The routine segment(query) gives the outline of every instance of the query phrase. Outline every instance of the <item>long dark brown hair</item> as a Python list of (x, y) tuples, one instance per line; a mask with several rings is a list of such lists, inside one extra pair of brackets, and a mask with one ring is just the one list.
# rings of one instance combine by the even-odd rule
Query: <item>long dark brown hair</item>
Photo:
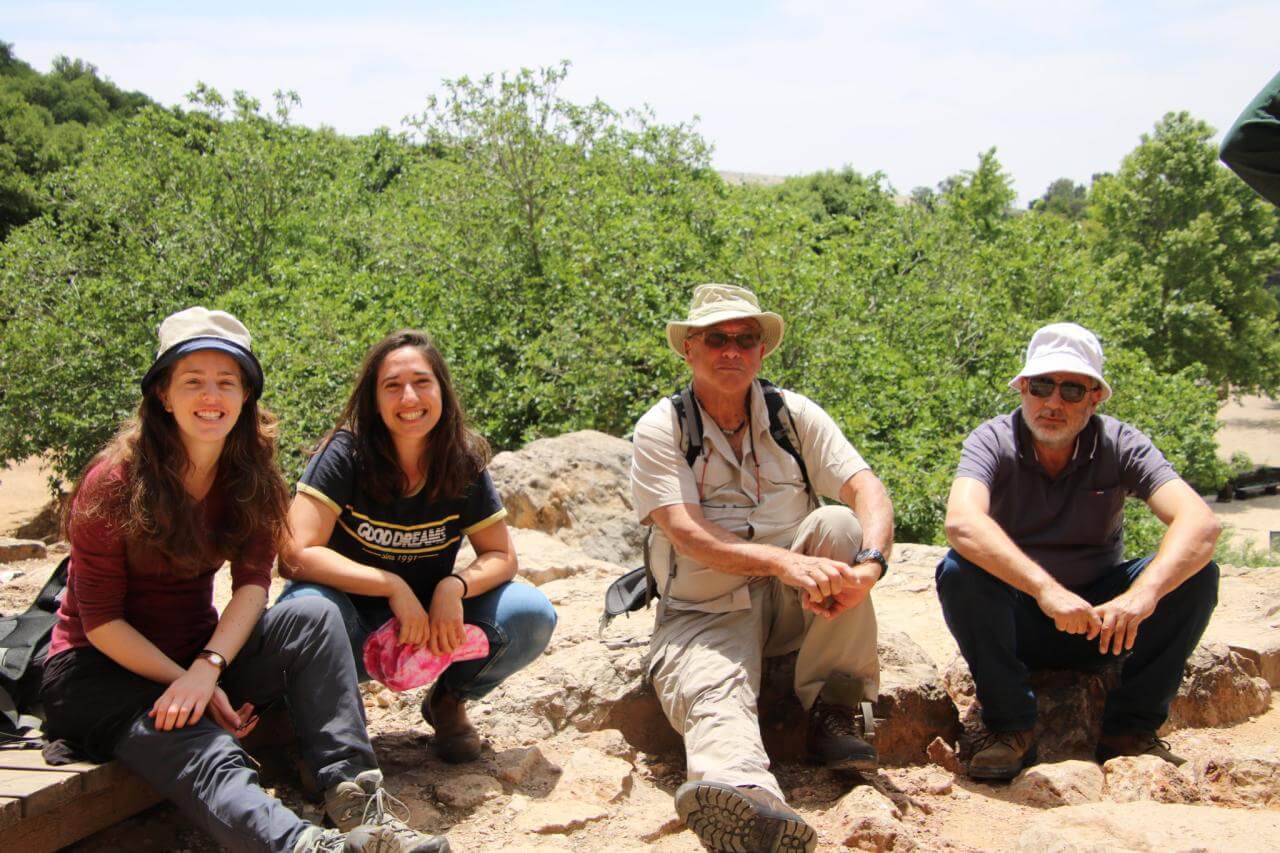
[(379, 411), (377, 397), (377, 378), (382, 363), (389, 354), (403, 347), (412, 347), (421, 353), (431, 368), (440, 388), (442, 409), (439, 421), (429, 434), (423, 460), (425, 472), (424, 492), (430, 501), (460, 498), (488, 464), (492, 453), (488, 441), (468, 427), (465, 413), (454, 389), (451, 375), (442, 355), (428, 334), (419, 330), (403, 329), (387, 335), (365, 354), (355, 385), (334, 428), (320, 443), (321, 450), (336, 430), (346, 428), (354, 435), (356, 450), (356, 466), (364, 489), (375, 502), (385, 503), (408, 492), (409, 480), (401, 469), (391, 435)]
[[(218, 458), (214, 487), (221, 490), (225, 504), (218, 529), (206, 532), (197, 502), (188, 494), (182, 481), (189, 462), (174, 415), (166, 411), (159, 390), (167, 388), (174, 368), (170, 367), (148, 387), (135, 417), (125, 422), (112, 440), (84, 469), (65, 508), (63, 523), (68, 536), (76, 522), (93, 518), (106, 518), (133, 544), (152, 548), (161, 553), (178, 578), (194, 577), (215, 562), (238, 557), (251, 539), (266, 533), (279, 551), (287, 545), (289, 492), (275, 462), (277, 419), (254, 398), (246, 400)], [(102, 463), (119, 472), (87, 502), (77, 500), (89, 472)]]

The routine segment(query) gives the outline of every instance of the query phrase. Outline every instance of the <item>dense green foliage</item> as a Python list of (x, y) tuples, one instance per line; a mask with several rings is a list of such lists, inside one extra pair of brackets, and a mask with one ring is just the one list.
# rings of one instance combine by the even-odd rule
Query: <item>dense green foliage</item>
[(84, 146), (89, 129), (120, 117), (132, 115), (151, 101), (139, 92), (125, 92), (97, 74), (97, 68), (83, 61), (57, 57), (49, 74), (41, 74), (14, 56), (12, 46), (0, 41), (0, 241), (15, 227), (35, 218), (46, 206), (40, 188), (44, 177), (74, 162)]
[[(741, 282), (788, 319), (787, 340), (765, 366), (765, 375), (823, 403), (885, 480), (894, 496), (902, 540), (936, 541), (960, 441), (981, 420), (1014, 407), (1007, 387), (1033, 329), (1050, 321), (1075, 319), (1102, 336), (1115, 396), (1106, 409), (1145, 428), (1188, 479), (1212, 485), (1224, 475), (1212, 444), (1218, 389), (1223, 381), (1275, 392), (1278, 380), (1228, 336), (1200, 354), (1184, 327), (1157, 326), (1143, 288), (1166, 287), (1165, 319), (1189, 290), (1198, 288), (1189, 317), (1210, 309), (1259, 335), (1277, 330), (1275, 303), (1261, 298), (1265, 273), (1276, 266), (1277, 218), (1217, 167), (1195, 170), (1159, 162), (1172, 145), (1181, 161), (1213, 150), (1197, 123), (1165, 121), (1093, 195), (1085, 222), (1051, 212), (1014, 213), (1013, 192), (993, 150), (981, 154), (975, 167), (913, 203), (896, 196), (883, 177), (842, 170), (793, 179), (775, 187), (727, 186), (710, 166), (707, 146), (691, 128), (559, 97), (564, 68), (449, 82), (402, 137), (384, 131), (354, 139), (289, 123), (290, 96), (279, 95), (275, 110), (200, 88), (189, 112), (151, 108), (90, 133), (78, 166), (48, 178), (49, 211), (13, 233), (0, 252), (0, 460), (48, 452), (60, 474), (73, 475), (136, 403), (136, 383), (153, 355), (154, 327), (168, 312), (197, 303), (234, 311), (249, 324), (268, 375), (266, 403), (281, 415), (286, 467), (296, 476), (310, 446), (336, 417), (362, 350), (395, 326), (422, 326), (438, 337), (477, 426), (501, 449), (580, 427), (624, 435), (642, 412), (682, 381), (685, 366), (665, 348), (663, 321), (684, 315), (691, 285), (710, 280)], [(1152, 193), (1147, 175), (1158, 168), (1195, 212), (1125, 219), (1121, 212)], [(1171, 259), (1189, 242), (1215, 255), (1212, 264)]]

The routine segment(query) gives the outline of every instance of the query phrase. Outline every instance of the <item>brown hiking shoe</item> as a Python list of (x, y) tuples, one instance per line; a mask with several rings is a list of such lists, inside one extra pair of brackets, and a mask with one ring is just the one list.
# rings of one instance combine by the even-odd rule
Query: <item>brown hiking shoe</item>
[(966, 775), (974, 779), (1011, 780), (1025, 768), (1036, 762), (1037, 752), (1032, 730), (1004, 732), (986, 732), (974, 741)]
[(686, 782), (674, 794), (677, 814), (708, 850), (735, 853), (756, 853), (762, 851), (789, 853), (810, 853), (815, 849), (817, 841), (816, 833), (801, 816), (770, 792), (754, 786), (735, 786), (719, 782), (701, 780)]
[(467, 717), (464, 700), (457, 697), (439, 681), (432, 688), (421, 709), (424, 718), (435, 730), (434, 745), (437, 752), (444, 761), (454, 764), (475, 761), (481, 756), (481, 738)]
[(847, 706), (827, 702), (818, 697), (810, 710), (806, 742), (806, 748), (811, 759), (829, 769), (850, 769), (862, 771), (873, 771), (877, 768), (878, 756), (876, 749), (866, 739), (866, 729), (862, 711), (857, 711)]
[(1123, 756), (1154, 755), (1175, 766), (1182, 766), (1187, 760), (1171, 752), (1169, 743), (1157, 737), (1153, 731), (1137, 731), (1119, 734), (1101, 734), (1095, 752), (1095, 758), (1100, 765), (1113, 758)]

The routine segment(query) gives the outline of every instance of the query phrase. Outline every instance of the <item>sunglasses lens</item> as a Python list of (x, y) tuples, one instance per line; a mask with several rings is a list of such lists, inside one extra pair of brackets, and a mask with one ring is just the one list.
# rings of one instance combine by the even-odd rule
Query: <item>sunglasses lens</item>
[(732, 341), (739, 349), (746, 350), (754, 349), (759, 343), (762, 337), (757, 333), (749, 332), (730, 335), (724, 332), (712, 331), (701, 335), (703, 342), (712, 349), (722, 349)]
[(1033, 396), (1042, 398), (1051, 396), (1056, 384), (1053, 379), (1036, 378), (1028, 380), (1028, 389)]
[(1084, 385), (1078, 383), (1064, 382), (1059, 385), (1059, 393), (1064, 401), (1073, 403), (1078, 402), (1083, 398), (1087, 389)]

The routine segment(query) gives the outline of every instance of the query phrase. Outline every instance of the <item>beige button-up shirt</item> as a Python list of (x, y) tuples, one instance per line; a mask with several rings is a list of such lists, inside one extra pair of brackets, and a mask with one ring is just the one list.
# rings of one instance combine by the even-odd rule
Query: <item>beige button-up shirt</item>
[[(725, 435), (700, 405), (704, 434), (702, 455), (690, 466), (685, 460), (675, 408), (666, 397), (640, 418), (635, 430), (631, 481), (636, 512), (642, 524), (652, 525), (650, 514), (660, 507), (682, 503), (700, 505), (706, 519), (748, 540), (789, 548), (798, 526), (811, 509), (799, 464), (771, 438), (765, 400), (758, 381), (751, 388), (750, 422), (741, 463), (736, 458)], [(688, 557), (677, 555), (660, 528), (651, 529), (650, 560), (660, 591), (665, 589), (674, 558), (675, 572), (666, 606), (718, 613), (750, 608), (749, 577), (729, 574), (702, 565)], [(869, 467), (824, 409), (802, 395), (783, 390), (784, 400), (790, 410), (812, 486), (820, 496), (838, 500), (841, 488), (852, 476)]]

